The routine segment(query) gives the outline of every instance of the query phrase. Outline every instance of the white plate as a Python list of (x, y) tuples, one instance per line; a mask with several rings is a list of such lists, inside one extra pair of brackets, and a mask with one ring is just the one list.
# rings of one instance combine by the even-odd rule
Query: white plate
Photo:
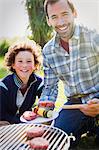
[(23, 116), (20, 117), (20, 119), (22, 122), (29, 123), (43, 123), (51, 121), (58, 117), (59, 113), (55, 111), (54, 110), (52, 117), (48, 118), (40, 117), (35, 118), (34, 120), (28, 121), (23, 118)]

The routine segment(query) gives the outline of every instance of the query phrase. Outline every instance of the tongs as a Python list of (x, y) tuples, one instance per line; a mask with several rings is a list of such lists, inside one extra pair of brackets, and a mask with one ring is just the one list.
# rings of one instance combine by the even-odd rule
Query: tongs
[(63, 105), (62, 108), (65, 109), (80, 109), (82, 105), (83, 106), (86, 106), (88, 104), (73, 104), (71, 105)]

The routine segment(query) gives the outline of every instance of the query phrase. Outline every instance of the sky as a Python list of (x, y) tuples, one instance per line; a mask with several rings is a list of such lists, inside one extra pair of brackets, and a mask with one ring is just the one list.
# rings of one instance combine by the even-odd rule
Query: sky
[(27, 31), (28, 21), (29, 23), (28, 18), (27, 12), (24, 5), (23, 3), (22, 5), (22, 0), (0, 0), (0, 37), (9, 37), (11, 38), (15, 36), (22, 36), (22, 37), (26, 35), (27, 33)]
[(98, 30), (99, 32), (99, 0), (72, 0), (74, 3), (78, 13), (78, 17), (77, 21), (82, 23), (87, 26), (91, 28), (94, 28)]
[[(0, 38), (5, 37), (13, 38), (14, 36), (18, 36), (22, 37), (27, 35), (28, 33), (27, 27), (29, 23), (28, 18), (27, 12), (25, 8), (24, 4), (22, 4), (22, 0), (4, 0), (0, 0)], [(78, 21), (83, 24), (92, 28), (97, 28), (95, 29), (99, 30), (99, 0), (73, 0), (74, 3), (78, 13), (78, 17), (77, 21)], [(24, 1), (26, 0), (23, 0)]]

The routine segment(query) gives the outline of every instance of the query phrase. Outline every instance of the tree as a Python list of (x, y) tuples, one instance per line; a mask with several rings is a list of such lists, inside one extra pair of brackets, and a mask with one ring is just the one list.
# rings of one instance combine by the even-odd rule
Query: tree
[(44, 45), (51, 37), (52, 29), (48, 27), (46, 20), (46, 18), (44, 12), (43, 6), (44, 0), (26, 0), (26, 6), (28, 13), (30, 25), (32, 32), (32, 37), (36, 42), (42, 46), (44, 46)]

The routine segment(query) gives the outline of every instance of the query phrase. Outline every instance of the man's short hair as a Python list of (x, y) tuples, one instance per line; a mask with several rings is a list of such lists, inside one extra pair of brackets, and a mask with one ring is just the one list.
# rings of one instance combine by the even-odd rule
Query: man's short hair
[[(48, 17), (48, 10), (47, 9), (49, 4), (52, 5), (57, 2), (61, 0), (45, 0), (44, 5), (44, 10), (47, 17)], [(73, 4), (70, 0), (67, 0), (67, 2), (69, 6), (73, 13), (77, 11), (76, 10)]]

